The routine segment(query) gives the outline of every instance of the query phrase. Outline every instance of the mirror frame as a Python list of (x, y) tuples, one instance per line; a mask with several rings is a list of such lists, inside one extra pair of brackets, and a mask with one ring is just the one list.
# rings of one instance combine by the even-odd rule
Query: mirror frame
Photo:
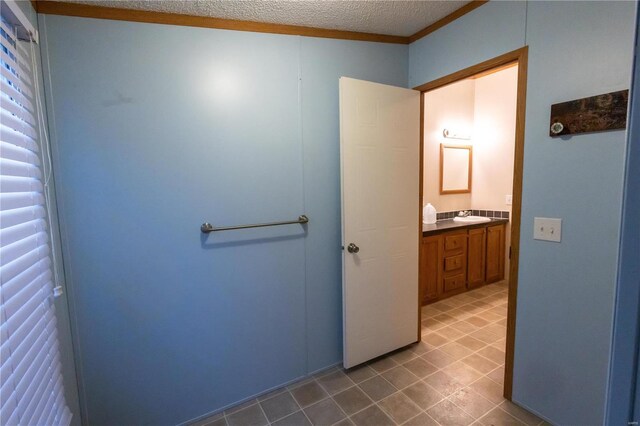
[[(446, 144), (440, 143), (440, 195), (471, 193), (472, 185), (472, 162), (473, 150), (471, 145), (460, 145)], [(468, 150), (469, 157), (468, 170), (468, 181), (467, 188), (465, 189), (444, 190), (443, 186), (444, 180), (444, 152), (445, 148), (452, 149), (463, 149)]]

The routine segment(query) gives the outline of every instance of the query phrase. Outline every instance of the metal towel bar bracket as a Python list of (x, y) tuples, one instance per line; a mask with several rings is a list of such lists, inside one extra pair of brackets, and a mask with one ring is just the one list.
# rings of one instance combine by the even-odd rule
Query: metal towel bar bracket
[(203, 223), (200, 228), (202, 233), (208, 233), (222, 231), (242, 229), (264, 227), (284, 225), (293, 224), (306, 224), (310, 221), (306, 215), (300, 215), (297, 220), (293, 221), (271, 222), (273, 223), (254, 224), (233, 226), (221, 227), (215, 227), (211, 224), (207, 222)]

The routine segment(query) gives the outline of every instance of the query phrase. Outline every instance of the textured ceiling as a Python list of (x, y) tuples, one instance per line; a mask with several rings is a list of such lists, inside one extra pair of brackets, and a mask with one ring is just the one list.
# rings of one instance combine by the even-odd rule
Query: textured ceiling
[(63, 0), (69, 2), (114, 7), (231, 19), (303, 26), (392, 35), (409, 36), (435, 22), (469, 2), (470, 1), (439, 1), (425, 0), (421, 1), (377, 0), (247, 0)]

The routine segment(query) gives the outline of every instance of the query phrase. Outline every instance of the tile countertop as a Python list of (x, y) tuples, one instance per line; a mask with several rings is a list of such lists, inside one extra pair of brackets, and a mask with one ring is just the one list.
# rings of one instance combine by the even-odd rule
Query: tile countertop
[(500, 219), (495, 218), (491, 218), (491, 221), (487, 222), (479, 222), (473, 223), (457, 222), (452, 219), (441, 220), (436, 222), (435, 224), (423, 224), (422, 227), (423, 236), (428, 236), (438, 234), (445, 231), (460, 229), (467, 229), (508, 223), (509, 219), (504, 218)]

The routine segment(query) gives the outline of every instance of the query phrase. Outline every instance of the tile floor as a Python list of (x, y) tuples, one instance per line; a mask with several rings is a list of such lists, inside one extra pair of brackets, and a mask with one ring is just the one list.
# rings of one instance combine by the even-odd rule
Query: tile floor
[(252, 426), (275, 425), (279, 426), (332, 425), (380, 426), (393, 425), (536, 425), (544, 423), (541, 419), (502, 398), (507, 305), (507, 286), (504, 281), (458, 295), (422, 308), (422, 342), (409, 346), (350, 370), (334, 367), (307, 379), (240, 405), (198, 423), (199, 426)]

